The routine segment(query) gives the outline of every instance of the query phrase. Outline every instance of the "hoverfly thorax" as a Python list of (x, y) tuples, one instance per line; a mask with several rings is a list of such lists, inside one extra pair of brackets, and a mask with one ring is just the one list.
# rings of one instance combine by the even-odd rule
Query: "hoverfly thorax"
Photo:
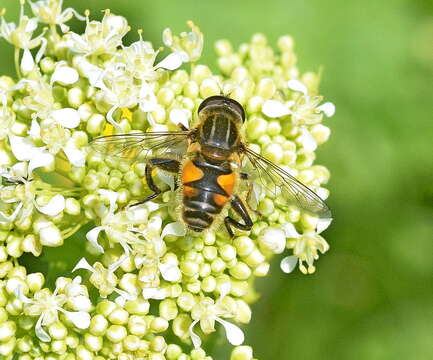
[(234, 100), (223, 96), (212, 96), (203, 101), (198, 110), (200, 125), (198, 129), (198, 142), (200, 143), (203, 154), (210, 159), (221, 160), (227, 159), (230, 155), (238, 149), (241, 139), (240, 140), (239, 128), (245, 118), (244, 110), (240, 104)]

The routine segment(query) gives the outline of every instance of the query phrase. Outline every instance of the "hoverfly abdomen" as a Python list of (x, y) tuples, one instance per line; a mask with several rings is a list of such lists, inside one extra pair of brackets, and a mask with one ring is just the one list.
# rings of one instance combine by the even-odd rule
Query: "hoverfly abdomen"
[(219, 214), (232, 195), (235, 183), (235, 175), (226, 161), (223, 165), (216, 165), (205, 162), (201, 160), (199, 154), (192, 160), (187, 160), (182, 169), (183, 203), (183, 219), (188, 226), (195, 231), (202, 231), (210, 227), (214, 220), (215, 216)]

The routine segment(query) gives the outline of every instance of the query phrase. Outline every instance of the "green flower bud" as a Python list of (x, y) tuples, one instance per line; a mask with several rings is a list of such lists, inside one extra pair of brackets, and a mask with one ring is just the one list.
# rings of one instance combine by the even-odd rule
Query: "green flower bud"
[(159, 305), (159, 312), (162, 318), (166, 319), (167, 320), (172, 320), (177, 317), (178, 313), (178, 310), (177, 305), (175, 301), (171, 299), (166, 299), (162, 301), (161, 301)]
[(127, 335), (127, 331), (125, 327), (124, 326), (116, 325), (112, 325), (110, 326), (109, 326), (105, 334), (108, 340), (109, 340), (114, 343), (118, 343), (122, 341)]
[(232, 350), (232, 354), (231, 355), (230, 360), (252, 360), (253, 358), (253, 352), (251, 347), (249, 346), (237, 346)]

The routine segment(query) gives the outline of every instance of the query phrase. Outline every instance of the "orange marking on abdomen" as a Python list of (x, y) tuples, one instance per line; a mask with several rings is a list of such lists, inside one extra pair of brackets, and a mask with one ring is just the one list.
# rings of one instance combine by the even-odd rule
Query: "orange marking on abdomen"
[(224, 206), (227, 202), (229, 198), (226, 196), (219, 194), (214, 194), (213, 201), (214, 199), (215, 204), (221, 207)]
[(235, 175), (232, 171), (232, 173), (226, 175), (222, 175), (218, 176), (217, 181), (218, 185), (225, 191), (228, 196), (231, 196), (233, 192), (235, 183)]
[(195, 165), (192, 161), (188, 161), (184, 166), (182, 172), (182, 184), (185, 184), (193, 181), (200, 180), (204, 175), (203, 171)]
[(197, 195), (199, 190), (190, 186), (184, 185), (183, 188), (183, 195), (186, 197), (193, 197)]

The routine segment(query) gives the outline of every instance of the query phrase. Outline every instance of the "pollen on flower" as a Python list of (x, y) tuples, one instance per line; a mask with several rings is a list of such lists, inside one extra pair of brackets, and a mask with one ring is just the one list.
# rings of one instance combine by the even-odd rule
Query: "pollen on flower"
[[(82, 15), (72, 8), (62, 9), (62, 0), (37, 0), (25, 5), (23, 0), (17, 24), (6, 20), (5, 8), (0, 10), (0, 36), (15, 48), (16, 78), (0, 76), (0, 358), (33, 359), (67, 357), (109, 359), (213, 359), (201, 347), (220, 328), (225, 341), (233, 345), (231, 360), (253, 359), (253, 348), (244, 344), (245, 336), (241, 326), (248, 323), (252, 315), (250, 305), (255, 299), (254, 278), (268, 275), (272, 258), (280, 257), (282, 271), (289, 273), (297, 269), (306, 274), (315, 272), (319, 257), (330, 248), (320, 233), (332, 223), (330, 218), (318, 218), (282, 201), (280, 186), (260, 186), (256, 180), (251, 187), (238, 186), (235, 193), (248, 202), (253, 224), (250, 231), (236, 230), (233, 239), (219, 227), (200, 233), (189, 232), (180, 215), (180, 196), (176, 175), (152, 168), (150, 174), (163, 194), (154, 198), (146, 180), (148, 151), (133, 150), (121, 158), (119, 151), (128, 150), (127, 143), (87, 146), (93, 138), (128, 133), (131, 140), (142, 132), (191, 130), (197, 125), (197, 108), (205, 98), (223, 93), (236, 100), (245, 108), (246, 120), (240, 131), (251, 148), (304, 183), (324, 199), (330, 195), (326, 187), (330, 174), (324, 166), (315, 165), (315, 150), (330, 137), (330, 127), (323, 123), (335, 113), (335, 106), (319, 95), (319, 73), (301, 74), (297, 67), (293, 38), (284, 35), (277, 42), (278, 52), (269, 46), (265, 35), (257, 34), (236, 50), (228, 40), (219, 40), (215, 46), (220, 73), (215, 73), (200, 61), (204, 39), (199, 27), (191, 21), (186, 24), (189, 30), (176, 35), (166, 27), (158, 44), (148, 42), (140, 29), (130, 45), (124, 39), (130, 28), (126, 18), (105, 9), (101, 21), (93, 20), (88, 10)], [(58, 255), (47, 274), (32, 273), (23, 255), (27, 253), (37, 257), (55, 247)], [(70, 31), (68, 23), (73, 17), (84, 22), (85, 28), (82, 33)], [(161, 156), (171, 157), (169, 145)], [(80, 245), (80, 254), (70, 251)], [(147, 197), (152, 200), (137, 204)]]

